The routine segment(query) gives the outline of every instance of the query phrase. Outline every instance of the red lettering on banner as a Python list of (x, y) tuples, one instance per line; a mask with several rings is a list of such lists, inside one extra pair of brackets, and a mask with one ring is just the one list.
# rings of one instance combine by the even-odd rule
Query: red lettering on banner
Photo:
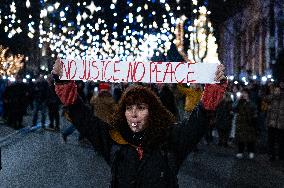
[(105, 61), (101, 61), (102, 63), (102, 67), (101, 74), (102, 72), (101, 81), (105, 80), (104, 79), (105, 75), (104, 69), (105, 63)]
[(158, 65), (163, 63), (161, 62), (156, 62), (155, 67), (153, 71), (154, 72), (156, 73), (156, 83), (162, 83), (163, 81), (162, 80), (158, 80), (158, 73), (163, 72), (160, 70), (158, 70)]
[(150, 71), (149, 69), (150, 73), (150, 83), (152, 83), (152, 72), (154, 72), (152, 69), (152, 64), (157, 64), (154, 62), (150, 62)]
[[(176, 75), (177, 70), (180, 65), (184, 65), (184, 62), (180, 62), (180, 63), (176, 65), (175, 69), (175, 73)], [(178, 81), (177, 79), (175, 74), (175, 77), (176, 82), (181, 83), (183, 83), (185, 79), (184, 77), (181, 81)]]
[[(104, 71), (105, 71), (105, 75), (106, 77), (106, 72), (108, 71), (106, 71), (108, 67), (109, 63), (111, 63), (111, 61), (108, 61), (105, 66)], [(109, 76), (111, 77), (105, 80), (108, 82), (112, 79), (112, 77), (114, 76)]]
[[(170, 62), (166, 64), (166, 72), (165, 70), (164, 75), (163, 82), (165, 82), (166, 76), (168, 74), (170, 74), (171, 78), (170, 76), (171, 80), (171, 84), (172, 83), (172, 79), (174, 72), (172, 69), (172, 63)], [(170, 71), (168, 70), (170, 67)]]
[(187, 83), (193, 83), (197, 81), (195, 80), (189, 80), (189, 74), (194, 74), (194, 72), (193, 71), (189, 71), (190, 65), (195, 63), (188, 63), (188, 68), (187, 79)]
[(113, 68), (114, 66), (114, 71), (113, 80), (114, 82), (120, 79), (116, 78), (115, 77), (116, 72), (120, 72), (120, 70), (118, 69), (116, 69), (116, 64), (120, 63), (120, 61), (115, 61), (114, 64)]
[(79, 76), (80, 79), (84, 79), (85, 78), (86, 70), (86, 65), (85, 60), (82, 60), (83, 67), (82, 65), (83, 71), (83, 77)]
[(88, 61), (88, 77), (85, 79), (89, 80), (91, 76), (90, 77), (91, 73), (90, 71), (91, 69), (91, 61)]
[(96, 61), (92, 61), (92, 67), (95, 68), (96, 68), (97, 72), (97, 73), (96, 77), (91, 77), (92, 80), (97, 80), (99, 76), (99, 72), (100, 74), (99, 69), (96, 65)]
[(90, 78), (90, 62), (89, 60), (87, 64), (87, 60), (83, 60), (82, 64), (83, 62), (83, 77), (81, 77), (79, 76), (80, 79), (87, 80)]
[[(79, 61), (68, 59), (70, 60), (61, 60), (60, 64), (63, 71), (63, 78), (69, 80), (77, 79), (84, 80), (98, 80), (110, 82), (141, 82), (146, 81), (152, 83), (195, 83), (199, 81), (198, 76), (197, 66), (192, 67), (192, 64), (197, 64), (191, 61), (189, 62), (150, 62), (149, 61), (150, 65), (140, 61), (134, 62), (109, 61), (107, 60), (103, 61), (87, 60), (79, 60)], [(150, 77), (148, 79), (148, 73)]]
[[(61, 63), (63, 71), (64, 70), (66, 77), (68, 80), (75, 78), (77, 71), (76, 61), (73, 60), (69, 60), (71, 61), (68, 61), (67, 66), (67, 71), (65, 65), (62, 61)], [(75, 63), (75, 67), (76, 67), (74, 72), (74, 76), (73, 74), (72, 78), (71, 77), (70, 72), (71, 74), (71, 68), (73, 63)]]
[(128, 68), (127, 81), (128, 83), (129, 81), (129, 77), (130, 75), (132, 81), (133, 83), (134, 74), (133, 76), (133, 71), (132, 62), (129, 62)]
[[(139, 82), (144, 78), (145, 72), (145, 65), (141, 62), (135, 62), (134, 67), (133, 73), (135, 82)], [(138, 81), (136, 78), (138, 66), (140, 64), (144, 65), (143, 66), (143, 73), (140, 79)]]

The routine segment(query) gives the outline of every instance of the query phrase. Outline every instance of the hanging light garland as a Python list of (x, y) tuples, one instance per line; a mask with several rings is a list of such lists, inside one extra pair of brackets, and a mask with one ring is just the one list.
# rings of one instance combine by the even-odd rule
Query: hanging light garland
[[(178, 18), (175, 14), (176, 10), (181, 9), (180, 6), (173, 8), (165, 1), (148, 0), (143, 4), (135, 4), (130, 0), (128, 0), (125, 7), (129, 12), (122, 15), (118, 8), (118, 0), (111, 0), (109, 7), (102, 7), (98, 4), (92, 1), (89, 3), (78, 1), (74, 7), (51, 0), (40, 0), (39, 21), (38, 29), (39, 33), (39, 48), (44, 48), (48, 47), (51, 49), (53, 58), (56, 54), (63, 58), (83, 58), (129, 60), (150, 60), (152, 56), (157, 56), (161, 55), (166, 56), (174, 38), (174, 33)], [(10, 15), (5, 15), (6, 19), (6, 23), (14, 18), (14, 26), (12, 23), (5, 27), (10, 38), (22, 32), (20, 27), (15, 26), (16, 22), (21, 22), (21, 20), (15, 18), (17, 8), (13, 1), (10, 5)], [(27, 35), (33, 40), (36, 30), (35, 26), (36, 18), (29, 14), (28, 32)], [(28, 10), (32, 7), (30, 0), (26, 0), (26, 6)], [(153, 5), (159, 9), (153, 9)], [(159, 15), (159, 20), (155, 19)], [(111, 20), (110, 24), (107, 20)], [(160, 9), (164, 11), (164, 13)]]
[[(135, 12), (132, 1), (128, 1), (127, 4), (129, 7), (130, 11), (123, 19), (124, 28), (120, 34), (118, 30), (117, 32), (118, 22), (114, 23), (112, 28), (109, 27), (106, 20), (99, 16), (102, 14), (102, 8), (92, 2), (88, 6), (84, 1), (83, 4), (79, 2), (77, 4), (78, 7), (84, 6), (91, 14), (87, 14), (88, 11), (78, 11), (76, 18), (77, 28), (75, 29), (74, 22), (64, 23), (68, 13), (67, 11), (60, 12), (62, 18), (61, 21), (61, 32), (55, 31), (58, 26), (51, 24), (48, 30), (40, 25), (41, 31), (40, 42), (39, 46), (43, 47), (45, 42), (48, 42), (51, 50), (57, 53), (64, 58), (73, 57), (85, 58), (106, 59), (133, 60), (148, 60), (155, 55), (167, 55), (167, 51), (170, 49), (171, 41), (173, 38), (172, 32), (174, 31), (174, 27), (175, 21), (171, 23), (168, 22), (174, 19), (167, 19), (167, 15), (163, 15), (163, 22), (162, 27), (158, 27), (156, 20), (152, 24), (146, 25), (143, 20), (147, 19), (140, 14), (142, 10), (142, 6), (137, 7)], [(109, 8), (113, 13), (113, 17), (116, 22), (117, 18), (116, 5), (117, 1), (113, 0)], [(44, 8), (42, 11), (41, 18), (48, 17), (50, 13)], [(164, 6), (173, 18), (174, 16), (168, 4), (164, 2)], [(92, 22), (95, 20), (95, 24), (88, 23), (88, 18), (92, 18)], [(146, 2), (143, 8), (148, 11), (149, 7)], [(144, 32), (147, 30), (155, 30), (155, 32)], [(156, 15), (154, 10), (150, 16)], [(85, 41), (81, 39), (85, 37)], [(96, 20), (92, 17), (98, 18)]]

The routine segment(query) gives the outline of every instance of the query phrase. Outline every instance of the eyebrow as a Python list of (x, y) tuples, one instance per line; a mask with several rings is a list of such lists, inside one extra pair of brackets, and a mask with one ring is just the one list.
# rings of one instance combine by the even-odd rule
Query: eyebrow
[(135, 103), (131, 104), (126, 104), (126, 106), (139, 105), (150, 106), (146, 103)]

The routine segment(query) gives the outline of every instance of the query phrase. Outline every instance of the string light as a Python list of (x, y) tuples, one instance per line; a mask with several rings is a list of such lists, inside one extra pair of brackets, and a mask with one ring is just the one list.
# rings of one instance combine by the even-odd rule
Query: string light
[[(110, 6), (102, 9), (97, 2), (91, 1), (89, 5), (85, 2), (79, 2), (75, 3), (75, 7), (63, 6), (58, 2), (54, 3), (53, 4), (46, 0), (40, 1), (41, 5), (39, 25), (37, 29), (32, 22), (34, 18), (29, 14), (28, 30), (27, 34), (29, 38), (34, 38), (36, 30), (39, 29), (39, 48), (44, 48), (47, 42), (53, 54), (57, 53), (62, 57), (88, 58), (103, 59), (109, 58), (128, 59), (134, 59), (149, 60), (152, 56), (161, 54), (166, 55), (174, 38), (174, 32), (177, 18), (174, 12), (175, 7), (171, 7), (165, 0), (161, 1), (149, 1), (143, 5), (135, 6), (136, 4), (129, 0), (128, 5), (129, 12), (122, 16), (118, 15), (117, 0), (112, 0)], [(4, 28), (10, 38), (24, 31), (17, 24), (17, 18), (14, 18), (14, 25), (10, 21), (11, 28), (9, 24)], [(111, 11), (111, 14), (115, 20), (112, 26), (104, 20), (102, 16), (103, 11), (107, 11)], [(6, 18), (12, 21), (12, 16), (16, 11), (16, 6), (13, 1), (10, 7), (10, 14), (11, 18)], [(156, 5), (165, 10), (164, 14), (158, 14), (158, 10), (153, 10), (151, 3)], [(153, 17), (161, 16), (161, 22), (156, 22)], [(118, 32), (118, 24), (123, 24), (124, 29)], [(71, 12), (76, 15), (74, 20), (70, 16)], [(25, 0), (27, 5), (30, 0)], [(185, 36), (190, 39), (190, 34)], [(148, 18), (145, 12), (148, 12)], [(200, 11), (205, 10), (203, 7)], [(117, 21), (119, 18), (120, 22)], [(190, 27), (195, 28), (195, 26)]]
[(30, 1), (28, 0), (26, 2), (26, 7), (29, 8), (30, 8)]

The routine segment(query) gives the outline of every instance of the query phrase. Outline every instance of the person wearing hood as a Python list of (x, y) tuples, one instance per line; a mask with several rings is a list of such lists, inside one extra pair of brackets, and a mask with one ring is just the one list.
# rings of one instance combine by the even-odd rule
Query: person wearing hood
[[(281, 90), (281, 85), (275, 87), (272, 95), (268, 96), (267, 98), (268, 104), (267, 117), (266, 122), (268, 129), (268, 145), (270, 160), (273, 161), (275, 160), (277, 155), (278, 155), (280, 160), (284, 160), (284, 87)], [(277, 152), (275, 147), (278, 143)], [(283, 86), (284, 86), (284, 82), (283, 81)]]
[(95, 116), (107, 123), (110, 124), (111, 119), (117, 105), (110, 92), (110, 85), (107, 83), (100, 83), (99, 86), (99, 91), (98, 96), (95, 96), (95, 95), (91, 98), (90, 103), (93, 109), (94, 113)]
[(235, 156), (240, 159), (244, 157), (244, 153), (246, 146), (249, 154), (249, 159), (254, 159), (255, 155), (255, 147), (257, 139), (257, 135), (258, 130), (257, 123), (257, 110), (256, 105), (252, 102), (251, 101), (249, 97), (249, 90), (247, 89), (243, 89), (241, 96), (237, 102), (236, 107), (235, 105), (234, 109), (237, 114), (236, 119), (236, 140), (238, 144), (238, 152)]
[[(206, 111), (215, 109), (221, 99), (226, 89), (227, 81), (217, 84), (210, 84), (206, 85), (201, 102), (197, 106), (187, 120), (179, 124), (175, 123), (174, 116), (162, 104), (160, 100), (155, 93), (146, 87), (135, 85), (130, 86), (124, 91), (112, 118), (109, 124), (93, 114), (92, 110), (81, 101), (77, 93), (75, 81), (60, 81), (59, 76), (62, 72), (59, 61), (58, 60), (55, 64), (52, 72), (57, 81), (56, 88), (56, 92), (63, 103), (68, 109), (69, 116), (74, 124), (81, 133), (88, 138), (98, 153), (100, 153), (105, 160), (111, 167), (111, 187), (126, 188), (148, 187), (157, 188), (164, 187), (173, 188), (178, 187), (178, 182), (177, 175), (181, 165), (188, 155), (206, 132), (207, 124)], [(224, 66), (221, 64), (216, 72), (216, 81), (220, 81), (225, 79), (224, 72)]]
[[(273, 77), (277, 83), (277, 87), (273, 89), (273, 93), (268, 98), (269, 105), (268, 106), (266, 124), (267, 122), (268, 132), (268, 146), (270, 158), (270, 161), (275, 161), (277, 154), (280, 160), (284, 160), (284, 73), (283, 75), (284, 69), (284, 50), (281, 50), (278, 55), (276, 62), (274, 66)], [(276, 151), (276, 145), (278, 145), (278, 151)]]

